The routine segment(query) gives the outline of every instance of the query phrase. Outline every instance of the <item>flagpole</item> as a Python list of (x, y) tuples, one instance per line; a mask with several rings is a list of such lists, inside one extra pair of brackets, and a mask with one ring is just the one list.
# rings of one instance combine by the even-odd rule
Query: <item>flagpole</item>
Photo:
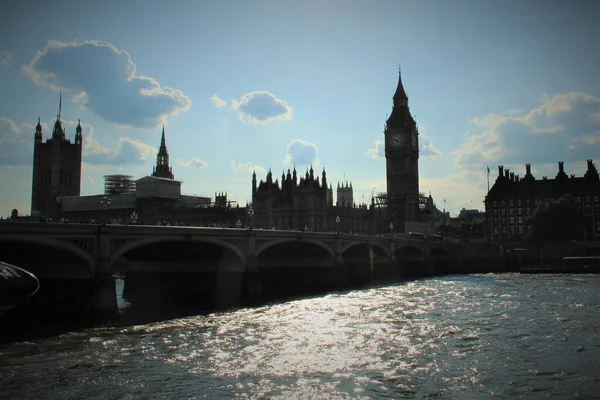
[(489, 166), (485, 167), (487, 168), (487, 191), (489, 194), (489, 181), (490, 171)]

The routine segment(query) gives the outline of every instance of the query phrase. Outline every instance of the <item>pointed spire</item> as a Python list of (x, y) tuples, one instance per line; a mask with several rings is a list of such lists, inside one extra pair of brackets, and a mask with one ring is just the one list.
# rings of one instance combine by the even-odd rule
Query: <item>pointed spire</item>
[(62, 106), (62, 90), (60, 90), (59, 95), (59, 112), (57, 116), (58, 121), (60, 121)]
[(403, 87), (401, 76), (401, 71), (399, 67), (399, 72), (398, 83), (396, 91), (393, 97), (394, 102), (394, 106), (407, 104), (408, 100), (408, 98), (405, 91)]
[(80, 122), (80, 118), (78, 121), (78, 126), (77, 124), (76, 131), (77, 133), (81, 133), (82, 131), (81, 123)]
[(163, 124), (162, 130), (161, 145), (161, 149), (165, 148), (166, 150), (166, 146), (165, 129)]

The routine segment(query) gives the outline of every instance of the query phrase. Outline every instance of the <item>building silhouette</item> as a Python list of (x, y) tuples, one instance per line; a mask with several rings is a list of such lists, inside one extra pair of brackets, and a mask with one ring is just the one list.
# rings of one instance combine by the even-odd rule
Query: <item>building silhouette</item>
[(398, 82), (393, 98), (393, 109), (386, 123), (384, 133), (387, 193), (386, 197), (387, 211), (387, 217), (391, 226), (395, 227), (395, 231), (402, 232), (417, 231), (425, 233), (434, 233), (433, 216), (434, 203), (431, 194), (427, 197), (419, 192), (419, 177), (418, 166), (419, 152), (418, 127), (409, 109), (408, 100), (402, 81), (401, 71), (399, 71)]
[[(333, 190), (330, 183), (328, 187), (327, 172), (323, 169), (320, 180), (311, 166), (299, 179), (295, 166), (292, 171), (282, 172), (281, 184), (278, 179), (273, 180), (272, 170), (269, 170), (264, 181), (257, 182), (256, 171), (252, 176), (252, 205), (254, 212), (252, 224), (259, 228), (272, 228), (290, 230), (335, 231), (373, 233), (373, 212), (364, 204), (358, 206), (352, 203), (353, 196), (351, 183), (343, 187), (338, 184), (338, 192), (337, 205), (333, 206)], [(339, 215), (339, 223), (336, 221)]]
[(172, 168), (169, 162), (169, 154), (166, 145), (165, 131), (163, 125), (162, 133), (161, 142), (157, 156), (157, 160), (156, 165), (153, 169), (152, 176), (156, 177), (169, 179), (173, 180), (174, 176), (172, 172)]
[(536, 179), (531, 173), (531, 164), (526, 164), (525, 174), (522, 179), (509, 169), (505, 169), (502, 165), (498, 166), (498, 176), (485, 199), (486, 216), (488, 227), (488, 235), (492, 241), (501, 241), (523, 239), (531, 232), (528, 220), (539, 203), (546, 200), (556, 199), (568, 194), (572, 197), (579, 206), (584, 217), (584, 226), (580, 236), (580, 240), (600, 240), (600, 181), (598, 171), (591, 158), (587, 163), (587, 169), (583, 177), (577, 177), (573, 174), (569, 176), (565, 171), (563, 161), (558, 161), (558, 172), (554, 179), (549, 179), (545, 176), (541, 179)]
[(60, 211), (60, 198), (64, 196), (80, 196), (82, 148), (82, 129), (80, 121), (77, 126), (73, 144), (66, 136), (66, 131), (62, 124), (61, 115), (62, 97), (59, 103), (59, 112), (50, 138), (43, 142), (42, 126), (39, 117), (35, 130), (34, 140), (31, 213), (33, 217), (45, 216), (51, 218), (56, 218)]

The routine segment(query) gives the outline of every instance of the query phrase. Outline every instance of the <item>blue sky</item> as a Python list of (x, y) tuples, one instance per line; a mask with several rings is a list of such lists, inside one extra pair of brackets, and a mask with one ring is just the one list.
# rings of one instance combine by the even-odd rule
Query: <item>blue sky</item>
[(420, 190), (432, 194), (439, 208), (446, 207), (454, 216), (462, 207), (482, 209), (486, 188), (486, 166), (490, 166), (492, 185), (499, 163), (523, 176), (526, 162), (531, 162), (534, 176), (555, 176), (557, 160), (564, 160), (566, 173), (584, 174), (587, 159), (600, 160), (600, 1), (341, 1), (69, 1), (25, 1), (0, 4), (0, 215), (8, 216), (13, 207), (28, 215), (30, 204), (34, 126), (40, 116), (46, 139), (58, 112), (59, 90), (63, 90), (62, 118), (72, 139), (78, 119), (82, 120), (84, 140), (82, 194), (102, 193), (104, 174), (123, 173), (139, 177), (151, 174), (164, 123), (173, 171), (184, 193), (214, 196), (215, 191), (225, 191), (242, 205), (251, 198), (251, 170), (263, 179), (270, 167), (276, 176), (295, 165), (301, 174), (312, 164), (318, 172), (325, 166), (330, 182), (352, 181), (356, 200), (369, 200), (372, 191), (385, 192), (385, 162), (382, 151), (383, 129), (397, 82), (399, 63), (410, 107), (420, 129)]

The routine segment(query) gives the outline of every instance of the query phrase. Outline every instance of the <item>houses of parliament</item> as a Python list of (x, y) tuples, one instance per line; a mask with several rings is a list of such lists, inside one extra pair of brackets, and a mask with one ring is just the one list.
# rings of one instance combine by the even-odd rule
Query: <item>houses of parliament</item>
[(393, 98), (393, 108), (384, 128), (387, 193), (372, 197), (369, 204), (355, 204), (352, 182), (338, 182), (335, 203), (333, 197), (333, 187), (324, 169), (316, 174), (312, 166), (302, 175), (295, 168), (282, 172), (281, 179), (274, 179), (272, 171), (268, 171), (264, 180), (258, 181), (256, 171), (252, 175), (251, 187), (252, 203), (243, 207), (229, 200), (226, 192), (216, 193), (214, 198), (181, 194), (181, 181), (176, 180), (169, 162), (164, 126), (160, 144), (152, 174), (136, 180), (126, 175), (109, 175), (105, 177), (105, 191), (100, 195), (80, 196), (83, 133), (80, 122), (77, 126), (73, 142), (67, 136), (59, 111), (51, 137), (44, 142), (39, 120), (35, 130), (34, 144), (31, 213), (32, 217), (73, 222), (94, 222), (119, 221), (123, 223), (159, 224), (164, 223), (197, 226), (249, 226), (268, 229), (290, 229), (320, 231), (336, 231), (372, 234), (415, 231), (432, 234), (435, 228), (432, 222), (433, 198), (420, 195), (418, 169), (419, 150), (417, 125), (409, 110), (408, 99), (399, 73), (397, 86)]

